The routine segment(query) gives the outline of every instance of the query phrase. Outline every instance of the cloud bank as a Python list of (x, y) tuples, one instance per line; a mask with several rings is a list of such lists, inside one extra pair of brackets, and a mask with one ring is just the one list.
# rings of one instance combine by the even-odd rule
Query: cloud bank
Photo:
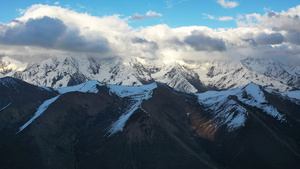
[[(292, 8), (287, 11), (278, 12), (272, 11), (262, 15), (254, 13), (239, 16), (236, 20), (238, 27), (227, 29), (214, 29), (203, 26), (193, 26), (172, 28), (165, 24), (158, 25), (133, 29), (129, 24), (128, 18), (123, 19), (118, 15), (98, 17), (85, 13), (79, 13), (75, 11), (57, 6), (41, 5), (33, 5), (25, 11), (21, 17), (15, 19), (9, 24), (0, 23), (0, 54), (16, 57), (22, 60), (29, 61), (37, 60), (67, 52), (80, 53), (88, 54), (97, 57), (141, 57), (153, 59), (161, 58), (184, 59), (190, 59), (194, 60), (216, 58), (222, 58), (233, 59), (247, 57), (274, 57), (300, 59), (300, 6)], [(155, 18), (162, 17), (162, 14), (153, 11), (149, 11), (144, 15), (140, 15), (135, 20), (142, 20), (146, 18)], [(219, 17), (218, 20), (230, 20), (234, 18), (223, 18)], [(228, 6), (230, 1), (224, 1)]]

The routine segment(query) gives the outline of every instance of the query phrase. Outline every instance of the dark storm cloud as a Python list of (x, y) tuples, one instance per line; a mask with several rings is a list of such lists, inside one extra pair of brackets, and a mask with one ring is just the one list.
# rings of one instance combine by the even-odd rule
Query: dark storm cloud
[(21, 23), (17, 26), (7, 28), (6, 33), (5, 31), (4, 37), (0, 37), (0, 42), (4, 44), (17, 45), (33, 45), (45, 47), (52, 47), (60, 36), (66, 32), (67, 28), (61, 20), (52, 18), (45, 16), (43, 18), (37, 19), (30, 19), (25, 23)]
[(155, 42), (151, 41), (152, 42), (149, 42), (151, 46), (152, 49), (154, 50), (158, 50), (159, 49), (159, 45)]
[(214, 38), (204, 35), (202, 32), (194, 31), (193, 30), (192, 35), (188, 36), (184, 39), (184, 42), (192, 47), (197, 51), (224, 51), (226, 50), (226, 46), (224, 41), (222, 39)]
[(148, 48), (155, 50), (158, 50), (159, 47), (157, 43), (153, 41), (149, 41), (143, 38), (136, 37), (131, 40), (133, 44), (145, 44), (149, 47)]
[(246, 42), (247, 42), (252, 46), (257, 46), (257, 42), (252, 38), (249, 38), (245, 39), (241, 39)]
[(300, 32), (296, 31), (289, 31), (286, 35), (286, 40), (291, 43), (295, 44), (300, 45)]
[(295, 21), (299, 21), (299, 15), (290, 15), (286, 16), (290, 19), (293, 19)]
[(145, 43), (149, 42), (145, 39), (136, 37), (137, 38), (133, 38), (132, 40), (132, 43)]
[(295, 20), (299, 20), (299, 15), (295, 15), (294, 18)]
[(256, 42), (259, 44), (263, 44), (261, 45), (268, 44), (280, 44), (284, 42), (284, 38), (282, 34), (280, 33), (274, 33), (268, 34), (264, 33), (260, 33), (256, 38)]
[(98, 52), (102, 53), (110, 51), (109, 50), (109, 43), (106, 38), (99, 37), (95, 40), (94, 41), (90, 41), (80, 34), (79, 30), (69, 30), (62, 36), (60, 38), (55, 47), (56, 48), (66, 50), (84, 52)]
[(186, 43), (182, 41), (177, 37), (173, 37), (169, 39), (168, 38), (165, 42), (165, 45), (169, 48), (171, 48), (177, 51), (178, 50), (182, 48), (182, 47), (186, 45)]
[(34, 46), (38, 46), (47, 48), (67, 50), (73, 51), (90, 52), (105, 52), (109, 51), (109, 46), (108, 41), (104, 38), (100, 37), (94, 41), (90, 41), (83, 37), (78, 30), (70, 30), (61, 20), (45, 16), (43, 18), (33, 19), (29, 19), (27, 22), (23, 23), (19, 21), (13, 21), (18, 25), (11, 27), (6, 27), (6, 30), (4, 34), (0, 39), (0, 44), (15, 45)]

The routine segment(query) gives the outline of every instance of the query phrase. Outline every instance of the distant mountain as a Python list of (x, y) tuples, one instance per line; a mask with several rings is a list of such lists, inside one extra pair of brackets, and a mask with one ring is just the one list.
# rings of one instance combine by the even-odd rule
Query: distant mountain
[(14, 59), (12, 59), (7, 56), (0, 56), (0, 77), (6, 76), (10, 76), (14, 73), (18, 71), (23, 71), (27, 66), (27, 64), (25, 63), (23, 63)]
[(253, 83), (233, 90), (225, 91), (211, 91), (195, 94), (172, 88), (163, 83), (156, 82), (141, 86), (104, 85), (96, 81), (90, 81), (74, 86), (60, 88), (38, 87), (14, 78), (7, 77), (0, 79), (0, 118), (1, 122), (0, 135), (0, 162), (1, 168), (106, 168), (190, 168), (213, 168), (217, 169), (226, 168), (239, 169), (243, 168), (256, 169), (275, 168), (297, 168), (300, 164), (300, 91), (295, 91), (280, 93)]
[(96, 80), (104, 84), (132, 85), (133, 86), (152, 83), (156, 81), (165, 83), (172, 87), (191, 92), (203, 92), (209, 90), (228, 90), (244, 86), (252, 82), (281, 92), (300, 89), (300, 65), (285, 64), (278, 61), (267, 59), (259, 59), (247, 58), (243, 60), (237, 60), (233, 61), (225, 60), (189, 61), (182, 60), (165, 62), (158, 60), (153, 60), (137, 58), (128, 58), (124, 59), (120, 58), (99, 59), (82, 56), (65, 55), (59, 56), (28, 65), (26, 69), (22, 71), (0, 68), (1, 76), (12, 76), (33, 84), (41, 86), (56, 87), (64, 87), (79, 84), (91, 80)]

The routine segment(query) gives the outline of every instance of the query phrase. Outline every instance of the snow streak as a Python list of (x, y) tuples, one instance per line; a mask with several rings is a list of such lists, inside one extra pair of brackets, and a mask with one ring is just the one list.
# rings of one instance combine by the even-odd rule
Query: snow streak
[[(152, 83), (152, 84), (140, 86), (133, 87), (131, 86), (123, 86), (109, 85), (111, 94), (112, 93), (114, 93), (123, 98), (128, 97), (129, 97), (131, 102), (130, 103), (127, 107), (125, 112), (121, 115), (117, 121), (112, 124), (109, 130), (110, 136), (120, 131), (123, 131), (124, 125), (125, 127), (126, 122), (135, 111), (140, 108), (143, 100), (147, 100), (152, 97), (152, 93), (155, 88), (157, 87), (157, 83)], [(144, 108), (142, 110), (145, 112)]]
[(20, 127), (18, 132), (15, 134), (17, 134), (23, 130), (29, 125), (37, 118), (45, 111), (46, 111), (49, 106), (50, 105), (60, 97), (60, 95), (59, 95), (55, 97), (45, 101), (42, 105), (40, 105), (35, 114), (31, 119), (22, 126)]
[(9, 104), (5, 106), (1, 109), (0, 110), (1, 111), (5, 109), (11, 105), (11, 103), (9, 103)]

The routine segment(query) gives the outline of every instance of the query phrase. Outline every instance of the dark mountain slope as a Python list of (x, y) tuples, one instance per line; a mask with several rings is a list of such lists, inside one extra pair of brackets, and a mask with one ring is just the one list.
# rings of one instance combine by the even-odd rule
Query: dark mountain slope
[[(235, 95), (229, 95), (225, 104), (229, 103), (233, 101), (236, 105), (243, 107), (247, 113), (247, 118), (245, 121), (244, 125), (230, 132), (226, 129), (224, 124), (220, 126), (218, 131), (213, 140), (211, 141), (203, 140), (208, 154), (210, 154), (213, 159), (226, 168), (250, 168), (297, 168), (300, 164), (300, 141), (300, 133), (299, 114), (300, 106), (291, 100), (290, 98), (284, 97), (277, 93), (270, 93), (259, 87), (266, 99), (264, 105), (275, 107), (274, 111), (278, 110), (279, 113), (283, 115), (281, 120), (275, 118), (266, 112), (266, 109), (262, 107), (257, 107), (248, 103), (247, 105), (243, 99), (249, 100), (253, 100), (251, 93), (247, 93), (247, 89), (254, 84), (241, 89), (240, 93), (235, 93)], [(204, 138), (198, 137), (201, 143)], [(242, 94), (243, 98), (239, 96)]]
[[(300, 127), (298, 111), (300, 109), (299, 100), (290, 98), (286, 95), (266, 90), (254, 84), (230, 91), (208, 92), (201, 94), (189, 93), (173, 89), (162, 83), (154, 83), (149, 85), (133, 87), (125, 86), (103, 85), (95, 81), (91, 81), (77, 86), (66, 88), (43, 91), (50, 95), (38, 101), (25, 95), (21, 96), (28, 99), (29, 106), (31, 115), (7, 123), (0, 133), (0, 163), (2, 168), (126, 168), (225, 168), (297, 168), (300, 164)], [(0, 113), (10, 114), (14, 112), (11, 107), (5, 108)], [(37, 113), (45, 103), (49, 103), (39, 116), (35, 117)], [(53, 102), (48, 102), (51, 97)], [(30, 85), (26, 87), (35, 88)]]
[(0, 132), (6, 127), (11, 128), (11, 124), (22, 121), (28, 121), (35, 111), (36, 108), (45, 100), (58, 95), (58, 93), (50, 88), (44, 88), (35, 86), (18, 79), (9, 77), (5, 77), (0, 79)]

